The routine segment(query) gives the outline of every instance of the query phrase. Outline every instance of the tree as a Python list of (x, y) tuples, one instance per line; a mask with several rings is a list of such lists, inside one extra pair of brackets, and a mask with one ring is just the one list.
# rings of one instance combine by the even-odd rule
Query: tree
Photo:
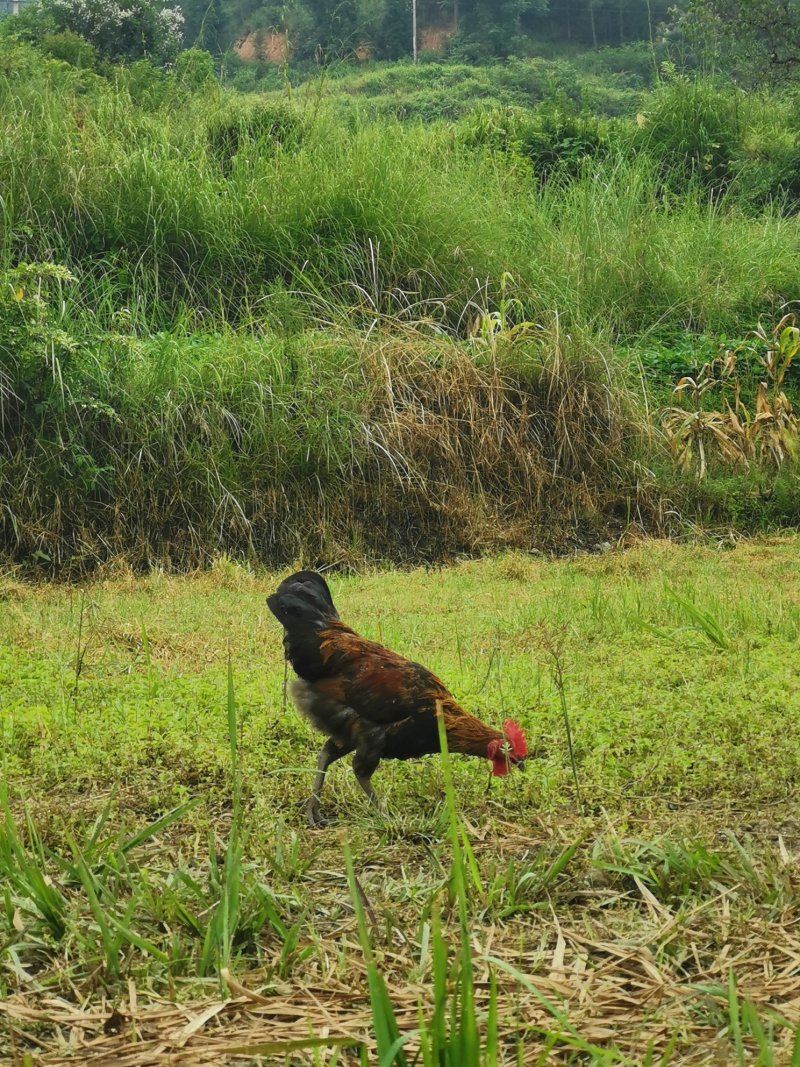
[(115, 0), (43, 0), (42, 9), (52, 20), (57, 30), (68, 30), (78, 34), (93, 45), (105, 59), (132, 61), (144, 58), (165, 62), (173, 60), (182, 46), (183, 15), (180, 8), (157, 7), (149, 0), (125, 0), (124, 8)]
[(523, 28), (532, 33), (541, 33), (543, 29), (547, 34), (559, 39), (575, 40), (594, 47), (624, 44), (628, 42), (652, 38), (657, 25), (668, 18), (670, 10), (675, 6), (673, 0), (549, 0), (544, 13), (523, 13)]
[(796, 77), (800, 68), (800, 0), (689, 0), (686, 12), (679, 18), (678, 25), (704, 58), (713, 62), (718, 62), (755, 84), (774, 83)]
[(223, 13), (221, 0), (182, 0), (181, 7), (185, 20), (183, 31), (184, 42), (190, 47), (199, 47), (215, 54), (224, 50), (224, 36), (223, 29), (225, 20)]
[(410, 0), (394, 0), (391, 3), (387, 3), (376, 22), (374, 37), (377, 53), (381, 58), (394, 59), (411, 54), (411, 11)]
[(356, 0), (307, 0), (307, 6), (310, 10), (314, 21), (313, 31), (316, 44), (326, 56), (332, 54), (339, 56), (351, 54), (358, 45), (359, 31), (359, 12)]
[(547, 0), (459, 0), (459, 33), (465, 37), (480, 42), (488, 53), (499, 55), (508, 55), (513, 49), (515, 43), (520, 37), (522, 16), (529, 12), (545, 12), (547, 7)]

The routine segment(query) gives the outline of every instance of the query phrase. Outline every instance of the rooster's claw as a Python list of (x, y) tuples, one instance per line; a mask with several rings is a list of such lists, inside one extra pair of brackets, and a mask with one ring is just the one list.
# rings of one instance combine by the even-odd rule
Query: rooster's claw
[(312, 801), (307, 804), (306, 810), (308, 826), (313, 829), (318, 828), (322, 828), (330, 824), (331, 820), (321, 814), (318, 804)]

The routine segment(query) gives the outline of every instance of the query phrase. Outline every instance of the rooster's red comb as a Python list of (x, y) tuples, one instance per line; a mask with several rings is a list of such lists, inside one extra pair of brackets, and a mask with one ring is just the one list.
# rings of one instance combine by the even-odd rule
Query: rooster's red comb
[(509, 719), (504, 722), (503, 727), (504, 733), (511, 747), (511, 754), (516, 758), (521, 760), (525, 758), (527, 754), (527, 744), (522, 730), (518, 724), (513, 720)]

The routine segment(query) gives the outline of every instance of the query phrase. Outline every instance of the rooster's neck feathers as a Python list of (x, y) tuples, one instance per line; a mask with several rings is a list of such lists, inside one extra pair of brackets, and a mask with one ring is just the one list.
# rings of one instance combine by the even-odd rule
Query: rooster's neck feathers
[(451, 752), (482, 757), (487, 756), (487, 749), (490, 742), (503, 739), (503, 733), (490, 727), (466, 712), (451, 699), (443, 709), (448, 748)]

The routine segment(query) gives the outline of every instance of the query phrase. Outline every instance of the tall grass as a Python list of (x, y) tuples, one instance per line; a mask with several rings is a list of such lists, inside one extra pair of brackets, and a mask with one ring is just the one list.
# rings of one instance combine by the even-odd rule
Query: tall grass
[[(681, 87), (656, 95), (643, 125), (604, 135), (604, 151), (543, 176), (512, 143), (502, 151), (445, 127), (339, 121), (320, 99), (294, 111), (283, 101), (235, 100), (216, 89), (201, 97), (177, 91), (159, 106), (136, 104), (126, 87), (17, 51), (0, 66), (1, 267), (0, 396), (5, 434), (0, 450), (0, 548), (14, 557), (77, 570), (122, 552), (137, 566), (167, 558), (191, 566), (224, 549), (282, 563), (296, 557), (430, 559), (502, 545), (564, 545), (605, 540), (631, 524), (654, 530), (663, 511), (651, 472), (669, 467), (655, 436), (643, 440), (647, 396), (629, 361), (615, 358), (613, 344), (702, 332), (741, 331), (791, 297), (800, 273), (800, 224), (776, 204), (753, 213), (751, 202), (708, 185), (692, 163), (678, 195), (665, 178), (665, 159), (702, 150), (684, 143), (688, 120), (676, 103)], [(758, 100), (735, 121), (740, 141), (764, 106)], [(790, 484), (776, 506), (782, 519), (794, 513), (796, 492)], [(734, 505), (713, 497), (713, 486), (703, 489), (705, 506), (718, 515)], [(706, 86), (692, 106), (714, 110), (716, 97)], [(42, 260), (46, 283), (18, 263)], [(71, 285), (55, 264), (71, 269), (79, 281)], [(673, 500), (693, 493), (670, 483)]]
[[(452, 859), (450, 887), (457, 906), (459, 945), (456, 961), (450, 966), (438, 905), (434, 904), (432, 917), (431, 954), (432, 985), (430, 1003), (420, 1004), (420, 1030), (400, 1034), (389, 993), (374, 956), (355, 874), (353, 856), (349, 846), (345, 847), (345, 858), (351, 895), (356, 910), (360, 942), (366, 958), (370, 998), (379, 1060), (386, 1067), (406, 1067), (411, 1062), (422, 1062), (426, 1067), (480, 1067), (497, 1063), (498, 1002), (496, 983), (492, 981), (487, 1014), (483, 1024), (484, 1035), (479, 1034), (467, 883), (463, 850), (469, 846), (459, 822), (443, 720), (438, 718)], [(419, 1043), (419, 1052), (412, 1061), (406, 1056), (405, 1047), (411, 1040)]]
[[(36, 559), (54, 569), (87, 567), (121, 553), (137, 567), (157, 559), (198, 565), (223, 549), (283, 563), (304, 555), (338, 558), (433, 558), (500, 545), (529, 543), (533, 524), (540, 539), (557, 542), (622, 521), (644, 522), (652, 503), (651, 486), (638, 458), (646, 439), (634, 402), (591, 341), (540, 327), (507, 341), (502, 331), (464, 345), (410, 326), (401, 337), (376, 329), (367, 343), (354, 333), (256, 338), (228, 332), (212, 336), (163, 335), (146, 342), (105, 335), (88, 344), (70, 343), (46, 316), (38, 296), (10, 297), (13, 315), (32, 317), (13, 337), (25, 341), (14, 357), (18, 387), (6, 395), (7, 442), (0, 456), (0, 478), (6, 502), (0, 521), (4, 549), (19, 558)], [(36, 286), (27, 273), (22, 289)], [(43, 365), (42, 347), (53, 349)]]
[[(496, 300), (503, 271), (512, 273), (529, 314), (559, 313), (564, 322), (632, 337), (654, 329), (728, 329), (772, 310), (792, 292), (800, 261), (800, 232), (796, 220), (771, 210), (754, 215), (707, 191), (693, 158), (703, 148), (688, 144), (670, 101), (654, 104), (638, 141), (634, 125), (614, 135), (617, 148), (586, 162), (567, 182), (555, 177), (542, 188), (523, 158), (464, 149), (447, 126), (423, 127), (392, 122), (344, 124), (312, 98), (294, 117), (290, 135), (275, 133), (288, 114), (283, 103), (231, 101), (219, 92), (202, 98), (180, 95), (160, 110), (146, 112), (120, 87), (82, 84), (81, 75), (31, 66), (0, 75), (5, 260), (61, 259), (84, 275), (83, 302), (92, 315), (127, 308), (155, 328), (173, 324), (175, 317), (248, 320), (269, 314), (270, 301), (289, 287), (356, 311), (425, 314), (464, 330), (463, 309), (478, 294)], [(689, 182), (678, 195), (664, 195), (665, 158), (675, 176), (688, 158)], [(220, 130), (235, 131), (235, 148), (220, 154)], [(741, 141), (751, 136), (745, 114), (736, 128)], [(709, 88), (702, 97), (707, 112), (717, 98)], [(303, 300), (312, 315), (318, 309), (313, 298)], [(764, 110), (755, 100), (753, 120)]]

